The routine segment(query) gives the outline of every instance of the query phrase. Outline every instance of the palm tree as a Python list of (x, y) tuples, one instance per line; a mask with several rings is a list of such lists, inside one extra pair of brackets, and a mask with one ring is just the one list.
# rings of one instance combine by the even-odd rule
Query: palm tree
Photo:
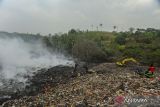
[(103, 24), (102, 23), (98, 25), (101, 27), (102, 30)]
[(94, 27), (92, 23), (91, 28), (93, 32), (93, 30)]
[(98, 32), (98, 26), (96, 27), (97, 29)]
[(118, 27), (114, 25), (113, 28), (115, 32), (117, 28)]

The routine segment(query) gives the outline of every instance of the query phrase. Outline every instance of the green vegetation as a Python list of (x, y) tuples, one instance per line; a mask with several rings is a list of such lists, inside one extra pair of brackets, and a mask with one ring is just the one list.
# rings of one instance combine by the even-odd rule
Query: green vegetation
[(72, 29), (67, 34), (63, 34), (59, 35), (56, 34), (52, 36), (48, 36), (44, 37), (44, 40), (47, 45), (55, 51), (62, 52), (68, 55), (70, 55), (75, 58), (77, 58), (84, 61), (91, 62), (98, 62), (107, 61), (112, 55), (112, 51), (115, 51), (110, 48), (109, 48), (112, 41), (114, 41), (115, 37), (113, 33), (106, 32), (90, 31), (84, 31), (86, 32), (79, 31)]
[(23, 36), (24, 40), (26, 40), (34, 38), (33, 40), (37, 40), (38, 39), (42, 40), (47, 47), (51, 50), (64, 53), (66, 55), (68, 55), (78, 59), (81, 60), (89, 62), (97, 62), (110, 61), (108, 62), (116, 61), (119, 59), (129, 57), (133, 57), (143, 64), (147, 64), (154, 63), (157, 65), (160, 65), (160, 30), (151, 28), (145, 29), (139, 29), (135, 30), (134, 28), (130, 28), (129, 31), (123, 32), (114, 32), (94, 31), (83, 31), (72, 29), (67, 33), (61, 34), (56, 34), (52, 35), (50, 34), (47, 36), (42, 36), (39, 34), (35, 35), (31, 34), (17, 34)]
[(65, 51), (65, 53), (73, 56), (82, 60), (89, 61), (99, 62), (100, 61), (108, 61), (112, 62), (125, 57), (133, 57), (143, 64), (147, 64), (154, 63), (159, 66), (160, 62), (160, 43), (159, 45), (160, 39), (160, 30), (155, 29), (151, 28), (145, 29), (137, 29), (134, 33), (134, 29), (132, 28), (125, 32), (113, 32), (93, 31), (86, 31), (84, 32), (72, 29), (66, 34), (57, 35), (45, 37), (45, 38), (49, 40), (45, 42), (58, 51), (63, 52)]

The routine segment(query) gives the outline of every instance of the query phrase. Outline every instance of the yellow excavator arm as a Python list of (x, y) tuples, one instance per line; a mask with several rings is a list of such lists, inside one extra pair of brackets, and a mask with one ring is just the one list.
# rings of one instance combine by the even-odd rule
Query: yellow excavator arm
[(121, 61), (116, 62), (117, 65), (120, 66), (125, 66), (127, 64), (125, 63), (131, 62), (138, 63), (137, 60), (136, 60), (133, 58), (127, 58)]

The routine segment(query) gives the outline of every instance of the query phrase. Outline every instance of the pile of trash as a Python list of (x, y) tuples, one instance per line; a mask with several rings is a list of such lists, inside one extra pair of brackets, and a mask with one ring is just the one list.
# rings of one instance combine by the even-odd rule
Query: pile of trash
[[(160, 106), (160, 78), (157, 76), (160, 74), (156, 73), (157, 77), (153, 79), (141, 77), (129, 68), (125, 67), (117, 67), (115, 64), (111, 63), (104, 63), (97, 66), (92, 67), (87, 74), (83, 75), (79, 75), (73, 76), (71, 72), (69, 72), (73, 69), (68, 70), (69, 74), (67, 73), (69, 75), (62, 74), (66, 76), (61, 76), (54, 78), (53, 79), (51, 75), (55, 75), (54, 72), (49, 72), (50, 70), (48, 72), (48, 78), (50, 78), (50, 82), (44, 82), (46, 83), (41, 86), (41, 90), (38, 93), (31, 96), (24, 96), (19, 99), (14, 100), (10, 100), (4, 103), (3, 102), (3, 107), (59, 107), (113, 107), (118, 106), (123, 107), (127, 107), (130, 105), (134, 106), (132, 105), (136, 105), (136, 107), (145, 107), (156, 105), (156, 106)], [(45, 74), (41, 74), (40, 78), (44, 78)], [(140, 98), (145, 100), (143, 100), (139, 101)], [(37, 80), (37, 82), (42, 82), (39, 80)], [(52, 82), (56, 80), (59, 82)]]

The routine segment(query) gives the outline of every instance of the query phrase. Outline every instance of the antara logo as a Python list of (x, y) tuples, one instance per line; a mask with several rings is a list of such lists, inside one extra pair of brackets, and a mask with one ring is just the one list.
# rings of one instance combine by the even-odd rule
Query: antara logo
[(121, 96), (117, 96), (114, 101), (115, 101), (116, 106), (117, 105), (121, 105), (124, 104), (125, 98), (126, 97)]

